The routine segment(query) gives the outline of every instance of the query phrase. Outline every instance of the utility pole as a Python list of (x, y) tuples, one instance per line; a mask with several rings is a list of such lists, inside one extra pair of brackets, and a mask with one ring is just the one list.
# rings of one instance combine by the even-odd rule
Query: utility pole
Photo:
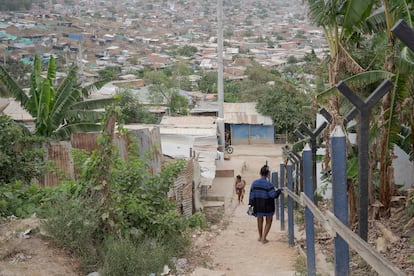
[[(218, 106), (219, 108), (218, 117), (224, 119), (224, 102), (223, 79), (223, 0), (217, 0), (217, 46), (218, 68), (218, 81), (217, 85), (218, 89)], [(220, 138), (219, 143), (220, 141), (221, 148), (224, 152), (225, 144), (224, 122), (223, 120), (223, 125), (220, 129), (221, 133), (220, 134)]]

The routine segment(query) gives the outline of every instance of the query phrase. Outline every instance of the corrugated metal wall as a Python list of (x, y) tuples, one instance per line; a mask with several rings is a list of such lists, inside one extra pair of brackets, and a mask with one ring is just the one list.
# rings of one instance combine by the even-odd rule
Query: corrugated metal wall
[(273, 125), (250, 125), (250, 144), (273, 144), (274, 142), (274, 129)]
[(139, 156), (144, 156), (148, 157), (147, 162), (150, 162), (151, 173), (154, 174), (158, 173), (161, 169), (161, 167), (163, 160), (162, 146), (161, 145), (160, 131), (158, 127), (155, 127), (151, 129), (142, 129), (129, 131), (135, 136), (138, 146)]
[[(47, 150), (48, 153), (47, 160), (55, 164), (57, 173), (53, 172), (47, 174), (43, 179), (43, 184), (49, 186), (54, 186), (59, 184), (63, 177), (58, 175), (59, 174), (63, 173), (65, 178), (73, 178), (78, 169), (74, 167), (70, 152), (72, 148), (82, 149), (91, 152), (98, 147), (98, 143), (97, 139), (100, 133), (78, 133), (72, 135), (70, 142), (57, 142), (49, 144)], [(156, 174), (160, 171), (163, 160), (161, 145), (160, 133), (159, 128), (134, 130), (132, 133), (137, 139), (139, 151), (136, 153), (140, 156), (145, 158), (152, 174)], [(118, 149), (121, 157), (125, 160), (128, 156), (128, 149), (131, 142), (127, 136), (120, 135), (116, 135), (114, 142)]]
[(233, 145), (238, 145), (259, 144), (274, 144), (274, 129), (273, 125), (260, 125), (238, 124), (230, 124), (231, 136), (231, 141)]
[(47, 173), (43, 178), (43, 182), (42, 184), (51, 186), (60, 183), (61, 179), (73, 179), (74, 175), (74, 169), (72, 160), (70, 154), (70, 146), (69, 142), (52, 142), (48, 144), (47, 153), (47, 161), (52, 163), (53, 168), (52, 172)]
[(177, 205), (177, 211), (184, 216), (188, 217), (192, 215), (194, 209), (193, 198), (194, 200), (193, 191), (194, 165), (194, 162), (198, 162), (193, 158), (188, 161), (185, 169), (176, 180), (173, 187), (168, 194), (169, 199), (175, 201)]
[(230, 125), (231, 133), (231, 143), (234, 145), (248, 145), (249, 143), (249, 125), (245, 124), (241, 124), (239, 125), (233, 124), (235, 125)]
[[(43, 184), (50, 186), (58, 185), (62, 181), (63, 172), (65, 178), (74, 178), (74, 164), (70, 152), (72, 148), (84, 149), (91, 153), (98, 145), (97, 139), (99, 135), (98, 133), (79, 133), (72, 135), (71, 142), (62, 142), (50, 143), (48, 146), (48, 160), (56, 165), (56, 171), (59, 173), (48, 173), (43, 179)], [(185, 216), (192, 216), (194, 208), (194, 181), (199, 182), (200, 174), (194, 171), (195, 166), (199, 170), (199, 163), (194, 157), (188, 161), (185, 169), (177, 179), (174, 184), (168, 195), (170, 199), (176, 201), (178, 211)], [(160, 171), (163, 160), (159, 128), (132, 130), (131, 132), (136, 139), (135, 142), (138, 143), (138, 154), (146, 159), (152, 173), (155, 174)], [(128, 150), (129, 144), (134, 142), (129, 140), (127, 136), (117, 135), (113, 143), (118, 147), (121, 156), (128, 159)]]

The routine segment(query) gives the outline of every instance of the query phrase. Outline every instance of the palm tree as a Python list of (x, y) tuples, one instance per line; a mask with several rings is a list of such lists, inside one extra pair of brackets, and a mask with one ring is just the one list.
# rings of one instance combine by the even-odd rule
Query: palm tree
[[(392, 165), (392, 157), (394, 145), (400, 142), (400, 138), (404, 131), (404, 126), (409, 126), (410, 124), (405, 124), (401, 115), (406, 114), (406, 122), (411, 122), (411, 130), (413, 129), (413, 116), (412, 105), (407, 104), (410, 98), (412, 104), (412, 99), (409, 95), (409, 89), (413, 82), (414, 78), (411, 72), (414, 66), (407, 55), (407, 47), (402, 48), (397, 42), (391, 31), (391, 29), (399, 19), (404, 19), (411, 28), (412, 24), (408, 1), (404, 0), (383, 0), (382, 5), (374, 14), (367, 19), (367, 24), (373, 32), (382, 33), (386, 34), (388, 45), (385, 62), (383, 67), (385, 71), (394, 73), (394, 89), (383, 98), (382, 105), (381, 120), (383, 123), (381, 129), (380, 152), (380, 200), (387, 212), (390, 202), (392, 193), (395, 186)], [(414, 134), (411, 132), (411, 138)]]
[[(355, 0), (340, 1), (338, 0), (307, 0), (309, 7), (309, 13), (311, 20), (323, 29), (329, 49), (329, 63), (328, 67), (329, 73), (329, 87), (333, 87), (343, 78), (352, 74), (357, 74), (365, 71), (352, 57), (347, 49), (350, 39), (357, 29), (364, 21), (366, 17), (370, 14), (374, 0), (361, 1)], [(332, 116), (332, 122), (329, 129), (324, 132), (324, 140), (326, 144), (324, 166), (325, 170), (328, 171), (330, 162), (330, 146), (329, 135), (335, 126), (338, 124), (342, 125), (342, 121), (340, 113), (340, 96), (337, 90), (335, 93), (331, 93), (326, 107)]]
[(53, 57), (50, 58), (47, 71), (46, 77), (42, 77), (41, 62), (39, 58), (35, 57), (33, 70), (30, 79), (30, 91), (27, 95), (10, 76), (6, 70), (0, 66), (0, 81), (4, 86), (8, 95), (13, 97), (21, 103), (22, 107), (28, 111), (35, 120), (35, 134), (41, 136), (45, 137), (65, 139), (69, 138), (72, 133), (84, 131), (97, 131), (101, 129), (100, 122), (103, 113), (95, 110), (101, 109), (115, 100), (111, 99), (87, 100), (86, 99), (92, 89), (99, 88), (104, 84), (104, 81), (85, 87), (81, 87), (77, 80), (77, 67), (72, 67), (67, 75), (60, 84), (55, 87), (56, 79), (56, 65)]
[[(383, 70), (373, 70), (360, 73), (345, 79), (345, 83), (350, 86), (359, 88), (376, 83), (385, 78), (392, 79), (395, 88), (389, 93), (383, 97), (381, 113), (374, 117), (373, 129), (377, 128), (380, 129), (374, 136), (372, 142), (372, 159), (373, 168), (376, 168), (375, 163), (380, 162), (379, 176), (380, 180), (380, 200), (387, 211), (388, 209), (394, 185), (393, 180), (392, 160), (391, 158), (394, 145), (399, 144), (412, 158), (414, 141), (413, 124), (414, 120), (412, 106), (412, 96), (409, 94), (412, 90), (414, 82), (414, 77), (411, 73), (414, 68), (414, 63), (410, 59), (407, 53), (407, 47), (403, 48), (397, 42), (391, 33), (391, 29), (398, 19), (403, 18), (412, 26), (408, 4), (405, 0), (392, 1), (384, 0), (379, 5), (366, 19), (358, 31), (364, 34), (368, 34), (370, 39), (372, 39), (372, 34), (376, 35), (385, 34), (385, 39), (387, 39), (387, 49), (385, 55), (385, 59), (382, 66)], [(331, 94), (337, 89), (331, 88), (318, 95), (320, 99)], [(375, 195), (371, 192), (370, 197), (370, 203), (374, 200)], [(380, 152), (376, 153), (375, 144), (379, 144)], [(370, 191), (373, 191), (372, 183), (370, 183)]]

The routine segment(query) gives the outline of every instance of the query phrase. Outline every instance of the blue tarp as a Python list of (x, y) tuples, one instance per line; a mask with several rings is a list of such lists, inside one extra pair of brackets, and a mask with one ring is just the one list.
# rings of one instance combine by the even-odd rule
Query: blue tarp
[(81, 41), (83, 40), (83, 38), (82, 34), (78, 34), (72, 33), (73, 34), (69, 34), (68, 37), (69, 38), (74, 40)]

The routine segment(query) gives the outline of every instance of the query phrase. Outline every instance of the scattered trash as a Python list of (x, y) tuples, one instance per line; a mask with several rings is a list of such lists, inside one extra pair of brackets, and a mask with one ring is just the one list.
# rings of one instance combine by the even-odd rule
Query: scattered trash
[(90, 273), (86, 276), (99, 276), (99, 272), (91, 272), (93, 273)]
[(30, 238), (29, 234), (33, 231), (32, 230), (31, 228), (27, 229), (26, 231), (22, 232), (19, 233), (19, 237), (21, 238), (25, 238), (26, 239)]
[(29, 260), (33, 257), (30, 255), (26, 255), (23, 253), (17, 253), (10, 262), (12, 264), (14, 264), (26, 261), (27, 260)]
[(178, 259), (176, 263), (177, 265), (182, 266), (186, 266), (188, 262), (187, 259), (183, 258), (179, 259)]

